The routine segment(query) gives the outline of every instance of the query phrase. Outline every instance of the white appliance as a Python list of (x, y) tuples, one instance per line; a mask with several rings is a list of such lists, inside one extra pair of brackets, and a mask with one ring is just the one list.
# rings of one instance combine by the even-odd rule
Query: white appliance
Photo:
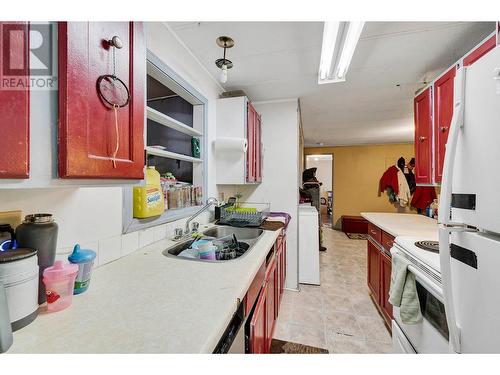
[(418, 248), (414, 243), (428, 239), (409, 237), (397, 237), (391, 252), (393, 256), (397, 254), (405, 257), (410, 263), (407, 271), (414, 274), (416, 281), (416, 287), (422, 315), (422, 321), (416, 324), (406, 324), (402, 321), (399, 307), (393, 306), (392, 334), (393, 352), (409, 354), (422, 353), (447, 353), (449, 346), (448, 339), (449, 335), (441, 283), (441, 277), (439, 267), (439, 253)]
[(308, 205), (299, 205), (298, 212), (299, 221), (298, 225), (299, 229), (299, 283), (320, 285), (320, 272), (319, 249), (319, 233), (318, 212), (314, 206)]
[(455, 78), (454, 109), (449, 137), (447, 141), (440, 200), (439, 227), (440, 264), (445, 305), (450, 337), (450, 351), (458, 353), (500, 353), (500, 284), (498, 277), (500, 266), (500, 177), (497, 166), (500, 156), (500, 45), (469, 67), (459, 67)]

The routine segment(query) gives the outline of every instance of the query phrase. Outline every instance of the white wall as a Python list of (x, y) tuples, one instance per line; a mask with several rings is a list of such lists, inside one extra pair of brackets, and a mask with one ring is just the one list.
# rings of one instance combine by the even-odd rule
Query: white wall
[[(59, 226), (58, 253), (61, 258), (70, 251), (70, 247), (77, 242), (98, 251), (98, 264), (103, 264), (134, 251), (139, 247), (171, 235), (174, 227), (183, 225), (183, 220), (122, 236), (122, 187), (62, 187), (41, 189), (16, 189), (0, 190), (0, 211), (19, 209), (23, 210), (23, 215), (36, 212), (52, 212)], [(208, 99), (208, 137), (209, 145), (215, 137), (215, 100), (221, 90), (215, 82), (182, 45), (163, 23), (146, 23), (146, 31), (148, 48), (198, 91)], [(55, 170), (54, 161), (56, 157), (57, 95), (53, 92), (32, 91), (31, 100), (31, 146), (32, 152), (31, 165), (48, 179)], [(209, 176), (215, 176), (215, 164), (209, 146), (208, 167), (206, 172)], [(215, 177), (209, 179), (207, 190), (209, 195), (216, 195)], [(39, 157), (33, 157), (34, 149)]]
[(262, 117), (262, 139), (264, 153), (262, 183), (258, 185), (226, 186), (219, 186), (219, 192), (223, 192), (226, 198), (239, 192), (243, 195), (242, 199), (251, 202), (271, 202), (271, 211), (282, 211), (290, 213), (292, 217), (287, 234), (287, 274), (286, 289), (298, 289), (298, 238), (297, 221), (298, 199), (299, 149), (298, 104), (298, 100), (286, 100), (288, 101), (254, 103), (256, 109)]

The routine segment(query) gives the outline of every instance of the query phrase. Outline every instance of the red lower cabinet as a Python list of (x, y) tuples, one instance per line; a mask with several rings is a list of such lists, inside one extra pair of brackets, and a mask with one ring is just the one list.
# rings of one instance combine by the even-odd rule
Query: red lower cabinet
[(380, 298), (380, 305), (383, 315), (387, 322), (391, 321), (393, 316), (392, 313), (392, 306), (389, 301), (389, 292), (391, 280), (391, 266), (392, 264), (391, 259), (386, 253), (382, 252), (380, 260), (381, 279)]
[(375, 241), (371, 236), (367, 242), (367, 284), (372, 294), (372, 298), (390, 329), (393, 310), (392, 306), (389, 302), (389, 293), (391, 281), (391, 275), (392, 261), (389, 253), (395, 239), (392, 235), (381, 230), (371, 223), (369, 225), (381, 232), (382, 243)]
[[(274, 249), (275, 253), (274, 256), (267, 266), (265, 279), (256, 303), (250, 319), (249, 345), (248, 346), (250, 353), (255, 354), (269, 353), (272, 341), (274, 330), (279, 313), (281, 299), (284, 289), (284, 285), (286, 273), (285, 269), (286, 251), (284, 236), (280, 236), (276, 242)], [(250, 291), (247, 294), (246, 302), (252, 304), (252, 298), (248, 295), (255, 293)], [(248, 311), (252, 309), (253, 305), (248, 307)], [(258, 272), (256, 279), (260, 278)], [(252, 285), (256, 284), (255, 279)]]
[(368, 271), (367, 279), (368, 285), (373, 295), (375, 300), (378, 301), (380, 293), (380, 251), (370, 240), (367, 243), (367, 273)]
[(267, 290), (267, 284), (262, 289), (254, 311), (250, 325), (250, 336), (249, 338), (250, 342), (249, 349), (252, 354), (262, 354), (267, 352), (268, 341), (267, 337), (266, 326), (266, 312)]
[(266, 280), (266, 301), (266, 324), (267, 350), (269, 351), (271, 344), (276, 320), (277, 316), (276, 315), (278, 308), (278, 301), (279, 296), (276, 292), (276, 285), (277, 287), (276, 278), (276, 258), (269, 266), (268, 270), (269, 270)]

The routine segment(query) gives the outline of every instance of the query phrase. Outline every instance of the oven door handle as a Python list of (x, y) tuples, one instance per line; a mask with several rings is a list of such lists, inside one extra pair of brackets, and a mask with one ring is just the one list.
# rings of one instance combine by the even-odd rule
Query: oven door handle
[[(443, 297), (443, 290), (436, 284), (430, 281), (429, 282), (429, 277), (423, 271), (411, 264), (409, 264), (407, 268), (409, 272), (413, 274), (418, 282), (436, 298), (442, 303), (444, 304)], [(390, 254), (393, 256), (397, 254), (401, 254), (400, 249), (399, 251), (394, 245), (391, 249)]]

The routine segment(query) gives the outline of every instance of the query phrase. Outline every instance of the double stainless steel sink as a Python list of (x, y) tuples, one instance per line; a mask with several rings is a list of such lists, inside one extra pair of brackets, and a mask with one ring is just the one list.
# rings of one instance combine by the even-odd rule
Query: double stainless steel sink
[[(258, 228), (242, 228), (227, 226), (217, 225), (202, 232), (203, 239), (216, 240), (229, 237), (235, 237), (240, 245), (240, 249), (244, 249), (238, 254), (238, 258), (244, 256), (251, 251), (255, 244), (263, 233), (263, 230)], [(190, 238), (176, 244), (164, 250), (163, 255), (185, 260), (203, 262), (224, 262), (229, 260), (207, 260), (194, 258), (178, 257), (181, 252), (189, 248), (194, 241), (194, 240)]]

